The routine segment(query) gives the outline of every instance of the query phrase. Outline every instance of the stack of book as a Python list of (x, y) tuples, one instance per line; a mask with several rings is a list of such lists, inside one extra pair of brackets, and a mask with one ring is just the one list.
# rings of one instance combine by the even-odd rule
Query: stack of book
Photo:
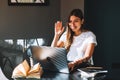
[(97, 75), (105, 75), (108, 71), (103, 69), (102, 67), (88, 67), (84, 68), (81, 68), (77, 70), (81, 72), (80, 73), (81, 77), (87, 77), (85, 78), (94, 77)]

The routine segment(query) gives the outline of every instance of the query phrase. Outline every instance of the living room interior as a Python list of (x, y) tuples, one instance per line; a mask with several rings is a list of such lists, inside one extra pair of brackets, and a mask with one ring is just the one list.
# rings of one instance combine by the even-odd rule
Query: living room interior
[[(118, 0), (98, 0), (100, 1), (92, 0), (49, 0), (49, 1), (48, 5), (37, 6), (33, 5), (10, 5), (8, 4), (8, 0), (0, 0), (0, 66), (4, 67), (3, 73), (4, 72), (6, 76), (6, 77), (10, 78), (12, 73), (12, 71), (21, 61), (22, 63), (23, 56), (25, 49), (29, 47), (31, 45), (50, 46), (54, 35), (54, 23), (59, 20), (62, 21), (64, 26), (66, 26), (67, 18), (69, 16), (67, 16), (70, 11), (75, 8), (79, 8), (84, 12), (84, 16), (86, 25), (90, 27), (90, 28), (96, 35), (98, 44), (95, 49), (93, 59), (94, 59), (94, 63), (96, 66), (100, 66), (104, 67), (110, 71), (109, 76), (112, 80), (112, 76), (113, 77), (117, 79), (120, 71), (120, 57), (119, 59), (120, 53), (119, 46), (120, 34), (120, 30), (119, 32), (120, 26), (119, 21), (120, 15), (119, 17), (120, 11), (119, 9), (120, 5), (119, 6), (120, 1)], [(112, 75), (115, 74), (117, 75)]]

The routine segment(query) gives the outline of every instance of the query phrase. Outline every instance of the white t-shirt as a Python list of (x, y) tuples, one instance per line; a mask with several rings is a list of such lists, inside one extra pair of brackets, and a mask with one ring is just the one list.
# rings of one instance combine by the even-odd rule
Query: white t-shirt
[[(93, 43), (96, 45), (97, 45), (96, 37), (93, 32), (89, 31), (85, 32), (82, 32), (80, 35), (76, 36), (73, 37), (73, 42), (67, 55), (67, 60), (70, 61), (74, 61), (83, 57), (85, 53), (86, 49), (88, 45), (88, 44)], [(60, 41), (61, 41), (65, 42), (66, 40), (66, 33), (67, 32), (63, 33), (59, 40)], [(92, 56), (89, 61), (92, 65), (93, 63)]]

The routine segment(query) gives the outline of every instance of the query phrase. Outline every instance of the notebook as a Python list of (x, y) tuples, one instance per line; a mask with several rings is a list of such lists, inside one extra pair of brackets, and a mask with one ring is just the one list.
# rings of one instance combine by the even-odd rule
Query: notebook
[(81, 68), (76, 70), (80, 71), (81, 78), (82, 77), (86, 77), (87, 78), (92, 77), (96, 77), (105, 75), (108, 71), (103, 69), (102, 67), (88, 67), (84, 68)]
[(67, 60), (67, 52), (65, 48), (52, 47), (46, 46), (40, 46), (39, 49), (40, 49), (38, 57), (39, 57), (39, 61), (43, 69), (43, 71), (50, 71), (59, 72), (66, 73), (70, 73), (69, 70)]

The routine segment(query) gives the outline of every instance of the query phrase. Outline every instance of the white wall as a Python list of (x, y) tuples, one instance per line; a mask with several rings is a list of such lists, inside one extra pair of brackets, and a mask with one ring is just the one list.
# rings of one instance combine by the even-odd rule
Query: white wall
[[(59, 19), (60, 19), (60, 0), (49, 0), (49, 4), (46, 6), (16, 6), (18, 5), (14, 6), (9, 6), (8, 4), (8, 0), (0, 0), (0, 39), (5, 39), (3, 38), (7, 39), (20, 38), (35, 38), (37, 37), (41, 38), (47, 36), (48, 36), (47, 38), (53, 35), (54, 31), (54, 22)], [(50, 37), (49, 41), (51, 39)]]

